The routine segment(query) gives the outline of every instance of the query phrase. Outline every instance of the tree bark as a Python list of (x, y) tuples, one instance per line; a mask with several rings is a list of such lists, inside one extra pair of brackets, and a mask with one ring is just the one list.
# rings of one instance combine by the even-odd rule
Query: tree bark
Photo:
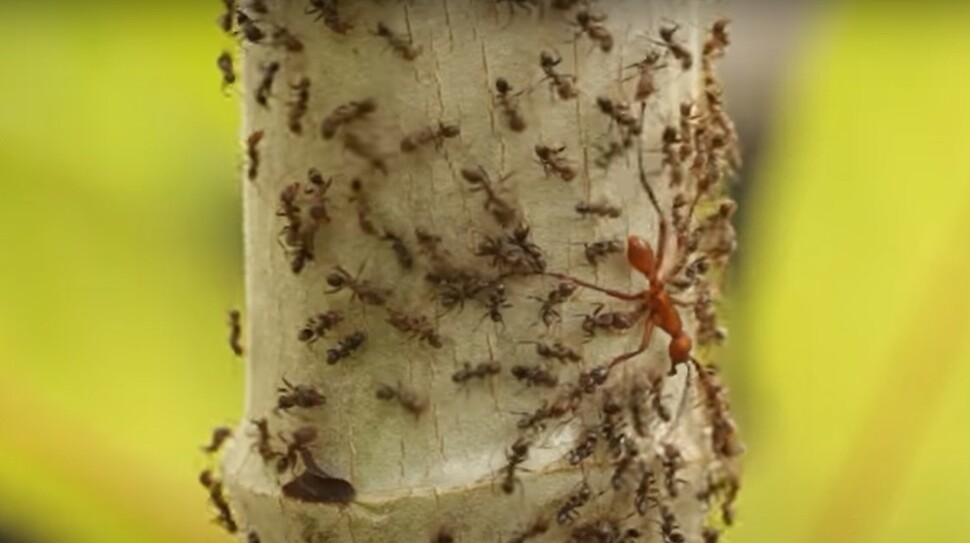
[[(625, 292), (641, 292), (648, 282), (623, 258), (627, 235), (640, 235), (658, 249), (660, 218), (643, 183), (654, 191), (669, 228), (661, 251), (665, 273), (683, 264), (662, 286), (687, 305), (678, 309), (697, 358), (722, 336), (711, 315), (718, 279), (734, 243), (723, 179), (732, 172), (733, 130), (722, 111), (712, 64), (722, 50), (702, 50), (711, 39), (693, 3), (621, 1), (607, 3), (449, 0), (348, 2), (268, 1), (265, 15), (244, 1), (236, 25), (243, 43), (244, 140), (248, 141), (244, 182), (246, 275), (245, 348), (249, 368), (244, 420), (222, 462), (222, 474), (240, 535), (269, 542), (578, 541), (702, 541), (702, 531), (716, 529), (712, 506), (734, 500), (739, 446), (714, 371), (694, 360), (674, 365), (668, 352), (668, 327), (657, 326), (644, 353), (612, 364), (620, 354), (636, 351), (657, 304), (623, 300), (578, 284), (578, 280)], [(646, 52), (657, 51), (653, 92), (634, 96)], [(660, 29), (679, 23), (672, 39), (694, 60), (689, 68), (661, 38)], [(586, 8), (594, 15), (587, 33), (575, 21)], [(263, 418), (270, 433), (264, 443), (253, 422)], [(682, 136), (678, 143), (662, 141), (667, 126)], [(595, 215), (578, 204), (615, 206)], [(606, 320), (610, 312), (627, 312), (630, 322)], [(309, 82), (304, 112), (299, 101), (302, 79)], [(595, 241), (610, 249), (599, 256), (589, 248)], [(687, 116), (678, 110), (681, 103), (694, 104)], [(500, 93), (500, 77), (512, 87)]]

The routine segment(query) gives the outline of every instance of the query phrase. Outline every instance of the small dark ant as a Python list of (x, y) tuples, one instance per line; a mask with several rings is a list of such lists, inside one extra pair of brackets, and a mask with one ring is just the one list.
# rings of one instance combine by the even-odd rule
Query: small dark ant
[(573, 349), (565, 345), (559, 341), (550, 344), (539, 342), (535, 342), (536, 348), (536, 352), (540, 357), (555, 359), (561, 363), (565, 363), (572, 362), (574, 363), (582, 361), (582, 356)]
[(556, 517), (557, 523), (561, 525), (571, 524), (579, 514), (577, 510), (581, 507), (588, 503), (593, 496), (592, 490), (587, 482), (583, 482), (579, 490), (574, 494), (568, 497), (564, 504), (558, 509)]
[(672, 415), (669, 409), (663, 401), (663, 389), (664, 379), (662, 375), (658, 374), (651, 377), (649, 388), (649, 393), (651, 400), (651, 405), (652, 409), (663, 422), (670, 422), (672, 419)]
[(272, 35), (272, 45), (283, 48), (290, 53), (302, 53), (304, 49), (304, 43), (286, 28), (281, 26), (278, 26)]
[(727, 27), (731, 20), (722, 17), (714, 21), (710, 29), (710, 35), (703, 48), (703, 55), (706, 60), (723, 55), (724, 51), (730, 44), (730, 39), (727, 31)]
[(543, 80), (547, 79), (550, 80), (550, 87), (558, 95), (560, 99), (566, 100), (577, 97), (579, 93), (575, 86), (576, 77), (572, 75), (559, 73), (555, 67), (561, 63), (561, 58), (548, 51), (542, 51), (540, 55), (540, 66), (545, 76)]
[(325, 293), (329, 294), (336, 293), (347, 288), (352, 293), (351, 300), (358, 299), (364, 304), (380, 306), (385, 305), (390, 291), (373, 285), (370, 281), (364, 280), (360, 280), (350, 275), (343, 267), (337, 266), (326, 278), (327, 284), (332, 288)]
[(634, 100), (638, 102), (644, 102), (656, 93), (657, 89), (654, 77), (655, 71), (663, 66), (659, 65), (661, 58), (660, 54), (656, 51), (652, 50), (645, 55), (644, 59), (627, 67), (628, 68), (636, 68), (638, 72), (637, 76), (638, 78), (634, 93)]
[(593, 394), (597, 388), (604, 384), (607, 380), (611, 370), (611, 366), (607, 365), (599, 365), (580, 373), (578, 380), (578, 390), (585, 394)]
[(247, 543), (261, 543), (261, 540), (257, 532), (253, 531), (249, 531), (247, 534), (247, 540), (246, 538)]
[(558, 384), (558, 377), (553, 374), (548, 370), (538, 365), (533, 366), (515, 365), (510, 370), (514, 378), (525, 383), (527, 387), (539, 386), (537, 387), (555, 388)]
[(620, 142), (614, 141), (609, 141), (607, 145), (599, 144), (595, 145), (598, 153), (594, 161), (595, 165), (602, 169), (607, 170), (614, 160), (618, 158), (624, 154), (624, 147)]
[(605, 115), (609, 117), (612, 123), (616, 123), (620, 127), (623, 147), (629, 147), (636, 141), (636, 137), (642, 133), (642, 123), (630, 110), (629, 104), (613, 100), (603, 96), (601, 96), (596, 99), (598, 109)]
[(213, 431), (209, 445), (202, 447), (202, 451), (208, 454), (215, 454), (221, 448), (225, 441), (232, 437), (232, 430), (227, 427), (216, 427)]
[(355, 351), (360, 348), (366, 339), (366, 334), (361, 331), (356, 331), (338, 340), (337, 346), (327, 350), (327, 365), (334, 365), (341, 360), (350, 356)]
[(584, 244), (584, 254), (588, 262), (594, 267), (611, 255), (618, 254), (622, 254), (623, 250), (622, 244), (617, 240), (603, 240)]
[(680, 63), (681, 67), (684, 71), (690, 70), (693, 65), (693, 56), (685, 46), (676, 41), (675, 34), (680, 27), (676, 25), (671, 26), (665, 26), (661, 28), (659, 32), (662, 40), (657, 43), (666, 47), (672, 56)]
[(674, 514), (668, 506), (662, 505), (660, 509), (661, 523), (661, 533), (664, 543), (683, 543), (687, 540), (681, 531)]
[(580, 201), (575, 205), (574, 210), (583, 217), (592, 216), (596, 216), (606, 218), (618, 218), (622, 215), (622, 211), (619, 207), (603, 202), (595, 203)]
[(508, 543), (524, 543), (529, 540), (545, 534), (549, 528), (549, 520), (544, 516), (538, 516), (526, 529), (518, 533), (509, 540)]
[[(464, 180), (472, 186), (471, 192), (484, 192), (486, 197), (484, 205), (485, 210), (490, 212), (495, 220), (504, 228), (510, 226), (516, 219), (519, 213), (514, 208), (498, 195), (486, 171), (480, 165), (477, 169), (469, 168), (461, 168), (460, 173)], [(500, 183), (512, 176), (509, 174), (500, 178), (498, 182)]]
[(343, 35), (353, 28), (352, 24), (340, 18), (338, 7), (338, 0), (309, 0), (309, 4), (304, 12), (307, 14), (316, 14), (315, 20), (323, 19), (326, 26), (335, 33)]
[(438, 334), (435, 328), (425, 316), (413, 316), (390, 308), (388, 322), (391, 326), (400, 331), (409, 334), (410, 337), (417, 338), (419, 342), (424, 342), (434, 348), (439, 349), (443, 347), (442, 339)]
[(378, 151), (375, 150), (374, 146), (360, 138), (357, 134), (351, 133), (345, 133), (343, 139), (344, 147), (353, 154), (367, 162), (373, 168), (386, 175), (388, 171), (386, 163)]
[(231, 349), (236, 356), (241, 356), (245, 353), (241, 343), (242, 328), (241, 323), (241, 315), (239, 311), (235, 309), (228, 311), (228, 323), (230, 328), (229, 343)]
[(554, 148), (537, 144), (534, 149), (542, 167), (546, 175), (551, 171), (564, 181), (568, 182), (575, 178), (577, 172), (565, 157), (560, 156), (565, 149), (565, 145)]
[(702, 532), (702, 539), (703, 543), (718, 543), (721, 534), (718, 530), (712, 527), (705, 527)]
[(512, 307), (512, 304), (508, 303), (504, 284), (500, 281), (492, 285), (488, 290), (487, 303), (486, 302), (487, 310), (482, 318), (489, 317), (492, 322), (504, 324), (504, 319), (501, 311), (506, 308)]
[(347, 125), (354, 121), (361, 119), (377, 109), (376, 101), (372, 98), (366, 98), (359, 101), (351, 101), (343, 104), (337, 107), (322, 121), (321, 128), (321, 134), (324, 139), (331, 139), (340, 127)]
[(515, 475), (516, 469), (527, 460), (529, 451), (532, 444), (530, 440), (524, 437), (520, 437), (515, 441), (506, 455), (508, 463), (503, 470), (505, 473), (501, 486), (502, 491), (506, 494), (512, 494), (518, 479)]
[(573, 529), (571, 533), (571, 542), (576, 543), (631, 543), (640, 539), (643, 534), (637, 529), (633, 528), (629, 528), (621, 532), (622, 529), (616, 521), (605, 519), (601, 519), (593, 521), (587, 522)]
[(221, 0), (225, 9), (223, 13), (217, 18), (217, 24), (224, 33), (231, 35), (234, 27), (234, 14), (236, 10), (235, 4), (235, 0)]
[(622, 454), (616, 463), (610, 482), (611, 486), (615, 491), (619, 491), (623, 489), (626, 483), (627, 476), (635, 462), (638, 452), (635, 445), (629, 440), (624, 446)]
[(639, 308), (629, 312), (614, 311), (610, 312), (601, 312), (604, 306), (599, 303), (592, 314), (583, 315), (584, 320), (581, 326), (582, 330), (589, 336), (594, 336), (598, 330), (610, 332), (619, 332), (627, 330), (635, 325), (646, 309), (647, 308)]
[(433, 143), (436, 149), (439, 149), (445, 139), (454, 138), (460, 135), (460, 129), (458, 125), (439, 122), (436, 127), (428, 127), (412, 133), (404, 137), (400, 143), (400, 148), (401, 152), (408, 153), (413, 152), (422, 146), (429, 143)]
[(265, 32), (257, 26), (254, 20), (241, 10), (236, 10), (236, 19), (237, 25), (241, 31), (245, 39), (253, 43), (260, 43), (265, 37)]
[(199, 479), (200, 483), (208, 490), (210, 502), (215, 506), (218, 511), (217, 522), (227, 530), (231, 534), (238, 532), (238, 526), (235, 521), (229, 504), (223, 492), (223, 487), (222, 482), (213, 475), (212, 471), (207, 469), (200, 474)]
[(455, 538), (453, 533), (451, 529), (447, 527), (441, 527), (437, 532), (431, 539), (431, 543), (455, 543)]
[(574, 466), (578, 465), (591, 456), (595, 451), (599, 441), (599, 434), (597, 430), (586, 430), (577, 445), (567, 453), (567, 459), (570, 465)]
[(309, 345), (315, 342), (336, 326), (343, 321), (343, 317), (339, 312), (331, 310), (314, 316), (309, 318), (298, 334), (298, 340)]
[(707, 409), (712, 425), (712, 447), (716, 454), (725, 458), (733, 458), (743, 453), (744, 448), (739, 439), (736, 426), (731, 416), (729, 403), (726, 389), (718, 377), (716, 368), (703, 366), (695, 360), (693, 361), (698, 377), (697, 382), (700, 387), (705, 408)]
[(663, 453), (661, 457), (661, 463), (664, 474), (664, 482), (667, 493), (671, 498), (677, 498), (679, 493), (677, 488), (678, 484), (686, 483), (686, 481), (677, 478), (677, 473), (684, 465), (684, 460), (678, 448), (670, 443), (663, 444)]
[(391, 232), (385, 231), (382, 237), (382, 239), (389, 242), (397, 260), (399, 265), (406, 270), (412, 269), (414, 262), (413, 256), (410, 250), (404, 242), (402, 238)]
[(281, 438), (287, 446), (286, 452), (277, 460), (276, 468), (278, 473), (282, 474), (289, 469), (295, 467), (298, 457), (298, 453), (305, 448), (311, 443), (316, 440), (318, 433), (316, 428), (312, 426), (303, 426), (291, 432), (291, 441), (287, 444), (285, 439)]
[(406, 38), (399, 35), (394, 32), (383, 22), (378, 22), (375, 30), (373, 34), (385, 39), (390, 47), (402, 58), (409, 61), (413, 61), (419, 56), (422, 51), (421, 46), (414, 46), (412, 38), (410, 35)]
[(602, 14), (592, 14), (586, 10), (581, 10), (576, 13), (576, 23), (580, 29), (575, 36), (575, 38), (585, 33), (590, 39), (598, 44), (601, 51), (608, 54), (612, 49), (614, 44), (614, 38), (608, 29), (601, 23), (607, 19), (606, 15)]
[(311, 223), (305, 226), (299, 207), (296, 202), (297, 197), (300, 193), (300, 183), (293, 183), (282, 188), (279, 199), (280, 203), (275, 215), (285, 217), (287, 222), (279, 233), (280, 244), (291, 258), (291, 270), (295, 273), (301, 272), (307, 261), (312, 261), (314, 257), (314, 243), (317, 223)]
[(302, 77), (298, 83), (289, 85), (296, 95), (293, 100), (289, 102), (288, 121), (288, 126), (291, 132), (298, 135), (302, 133), (302, 121), (308, 109), (309, 97), (309, 91), (311, 83), (309, 77)]
[(659, 492), (656, 486), (656, 480), (655, 475), (651, 468), (645, 464), (641, 463), (642, 474), (634, 495), (634, 505), (637, 512), (640, 516), (644, 516), (649, 511), (650, 507), (655, 507), (660, 504)]
[(328, 223), (331, 221), (327, 208), (329, 200), (327, 193), (334, 179), (330, 178), (324, 178), (320, 171), (315, 168), (310, 168), (307, 175), (309, 184), (304, 193), (310, 197), (310, 205), (308, 209), (308, 214), (315, 224)]
[(274, 61), (261, 67), (262, 77), (256, 93), (256, 102), (264, 108), (268, 108), (268, 99), (272, 91), (272, 87), (278, 72), (281, 66), (279, 62)]
[[(640, 381), (634, 381), (628, 397), (628, 407), (632, 417), (633, 428), (637, 435), (642, 438), (649, 436), (649, 427), (648, 412), (645, 407), (647, 403), (648, 390), (643, 385)], [(669, 415), (662, 403), (659, 404), (663, 409), (663, 413), (658, 412), (658, 416)]]
[(501, 364), (496, 361), (490, 361), (488, 362), (482, 362), (473, 367), (468, 363), (463, 363), (463, 368), (455, 372), (452, 376), (452, 381), (457, 384), (464, 384), (474, 379), (484, 379), (490, 376), (501, 374)]
[(405, 389), (399, 383), (396, 388), (386, 384), (380, 384), (375, 394), (376, 398), (385, 401), (392, 401), (396, 400), (403, 408), (417, 418), (423, 413), (427, 406), (426, 401), (418, 397), (415, 392)]
[(284, 376), (282, 380), (285, 386), (277, 389), (280, 394), (277, 401), (277, 410), (281, 410), (285, 411), (294, 407), (298, 407), (307, 409), (322, 406), (326, 400), (325, 396), (319, 392), (316, 388), (306, 385), (293, 385)]
[(526, 122), (518, 106), (518, 97), (523, 92), (512, 93), (513, 88), (505, 78), (498, 78), (495, 83), (496, 93), (495, 100), (501, 108), (503, 114), (510, 129), (515, 132), (521, 132), (525, 130), (527, 126)]
[(259, 419), (251, 419), (250, 422), (257, 428), (257, 441), (253, 445), (264, 462), (268, 462), (280, 454), (272, 448), (270, 441), (271, 438), (267, 418), (261, 418)]
[(258, 147), (264, 136), (264, 130), (256, 130), (251, 133), (247, 139), (247, 155), (249, 160), (249, 164), (247, 174), (249, 180), (254, 181), (258, 175), (258, 173), (260, 162), (260, 156)]
[(224, 50), (217, 58), (217, 66), (219, 69), (222, 76), (222, 91), (224, 92), (236, 82), (236, 76), (233, 64), (233, 59), (230, 53)]
[(568, 282), (561, 282), (554, 289), (547, 294), (546, 298), (532, 297), (532, 298), (543, 302), (539, 312), (540, 317), (543, 323), (548, 327), (557, 322), (561, 322), (561, 316), (559, 312), (559, 306), (568, 300), (576, 290), (576, 286)]

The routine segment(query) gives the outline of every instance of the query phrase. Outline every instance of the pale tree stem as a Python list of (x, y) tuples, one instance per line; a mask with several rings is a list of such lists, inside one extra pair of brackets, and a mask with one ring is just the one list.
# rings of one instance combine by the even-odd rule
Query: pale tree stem
[[(267, 542), (578, 541), (699, 541), (719, 502), (735, 493), (739, 447), (716, 376), (694, 361), (671, 367), (670, 336), (693, 337), (694, 356), (719, 338), (712, 314), (717, 283), (733, 243), (723, 182), (733, 167), (734, 131), (722, 110), (711, 63), (725, 46), (702, 54), (709, 35), (691, 1), (568, 2), (457, 0), (338, 2), (269, 1), (264, 15), (243, 1), (242, 36), (253, 24), (266, 35), (243, 47), (244, 138), (250, 149), (244, 174), (248, 377), (245, 418), (222, 462), (222, 476), (240, 534)], [(656, 296), (628, 302), (565, 278), (624, 292), (644, 291), (646, 280), (624, 258), (627, 235), (636, 234), (657, 248), (659, 218), (640, 180), (644, 172), (669, 225), (653, 294), (666, 290), (689, 306), (665, 312)], [(655, 52), (650, 93), (636, 65)], [(645, 327), (654, 328), (645, 352), (619, 362), (617, 356), (638, 350)], [(671, 46), (663, 44), (661, 28), (677, 25)], [(264, 419), (269, 437), (262, 445), (255, 422)], [(585, 31), (576, 23), (586, 9), (592, 16)], [(679, 141), (662, 141), (667, 126), (679, 134)], [(279, 31), (283, 28), (303, 45), (300, 50)]]

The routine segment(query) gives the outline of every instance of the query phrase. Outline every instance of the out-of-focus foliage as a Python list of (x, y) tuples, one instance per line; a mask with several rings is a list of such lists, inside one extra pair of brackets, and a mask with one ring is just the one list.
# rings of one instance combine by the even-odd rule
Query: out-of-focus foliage
[[(235, 101), (221, 97), (214, 58), (228, 44), (213, 26), (219, 3), (42, 5), (3, 6), (4, 38), (0, 44), (0, 226), (0, 421), (0, 522), (45, 541), (150, 543), (227, 540), (210, 522), (196, 474), (207, 464), (197, 450), (214, 424), (230, 422), (240, 409), (242, 369), (225, 344), (224, 309), (241, 301)], [(733, 292), (732, 348), (726, 365), (749, 448), (739, 524), (725, 539), (746, 543), (830, 541), (877, 542), (962, 541), (970, 530), (970, 464), (966, 460), (970, 344), (970, 252), (964, 247), (970, 236), (970, 117), (967, 18), (970, 12), (904, 3), (866, 3), (825, 13), (791, 67), (785, 101), (776, 114), (768, 156), (748, 203), (742, 281)]]

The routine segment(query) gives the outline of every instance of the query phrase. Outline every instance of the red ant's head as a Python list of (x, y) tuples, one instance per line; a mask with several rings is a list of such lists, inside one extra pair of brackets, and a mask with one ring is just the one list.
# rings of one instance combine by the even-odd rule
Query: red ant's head
[(655, 274), (656, 258), (653, 250), (649, 243), (641, 237), (631, 234), (628, 238), (628, 248), (627, 252), (628, 260), (631, 266), (642, 273), (650, 279), (654, 278)]

